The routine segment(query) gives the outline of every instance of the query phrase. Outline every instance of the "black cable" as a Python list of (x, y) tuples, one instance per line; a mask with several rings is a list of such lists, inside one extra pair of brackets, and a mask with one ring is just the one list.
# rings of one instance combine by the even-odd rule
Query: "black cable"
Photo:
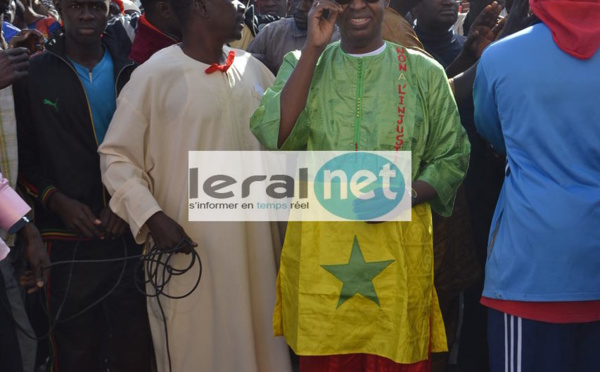
[[(14, 316), (11, 316), (11, 319), (17, 328), (27, 337), (34, 340), (39, 341), (48, 338), (54, 329), (57, 323), (56, 321), (53, 321), (52, 317), (47, 309), (43, 305), (44, 302), (42, 298), (42, 308), (48, 319), (49, 327), (48, 331), (43, 336), (37, 337), (37, 335), (32, 335), (19, 324), (14, 318)], [(66, 302), (67, 297), (70, 287), (72, 277), (73, 269), (73, 264), (78, 261), (74, 260), (76, 256), (77, 249), (81, 240), (80, 238), (75, 245), (73, 249), (73, 255), (72, 260), (65, 262), (67, 263), (71, 263), (71, 265), (67, 282), (67, 286), (64, 297), (61, 303), (58, 308), (55, 318), (57, 320)], [(10, 309), (10, 304), (3, 303), (7, 309)], [(44, 266), (40, 269), (44, 270)], [(8, 313), (12, 315), (12, 311)]]
[[(136, 275), (134, 284), (138, 290), (150, 298), (155, 297), (162, 317), (165, 333), (165, 343), (169, 367), (169, 371), (172, 371), (172, 364), (170, 352), (168, 329), (165, 313), (159, 296), (162, 295), (170, 299), (180, 299), (188, 296), (195, 291), (199, 284), (202, 274), (202, 265), (200, 257), (189, 240), (182, 240), (174, 249), (166, 251), (161, 251), (155, 245), (136, 265), (144, 265), (147, 279), (140, 283)], [(173, 276), (183, 275), (193, 268), (197, 261), (199, 267), (197, 279), (194, 285), (189, 291), (182, 295), (171, 295), (164, 290)], [(192, 257), (188, 266), (182, 269), (173, 268), (169, 263), (173, 255), (186, 245), (191, 247), (191, 253)], [(146, 293), (145, 288), (149, 284), (155, 293)], [(140, 284), (144, 284), (144, 288), (140, 288)]]
[[(145, 269), (148, 279), (144, 280), (143, 285), (150, 284), (154, 290), (154, 294), (149, 294), (143, 289), (138, 286), (143, 283), (135, 282), (136, 286), (141, 293), (143, 290), (147, 297), (157, 297), (161, 295), (171, 299), (179, 299), (187, 297), (198, 287), (202, 274), (202, 266), (200, 257), (194, 249), (190, 249), (192, 257), (188, 266), (182, 269), (173, 268), (169, 263), (173, 254), (180, 250), (181, 243), (185, 243), (191, 246), (191, 243), (182, 240), (174, 250), (162, 251), (154, 247), (136, 264), (141, 265), (145, 265)], [(173, 276), (179, 276), (184, 274), (193, 268), (197, 261), (199, 268), (198, 276), (194, 285), (189, 291), (182, 295), (171, 295), (165, 292), (165, 288), (168, 284)], [(162, 275), (159, 274), (162, 267)]]
[[(127, 245), (124, 239), (122, 237), (123, 245), (123, 258), (119, 258), (118, 260), (123, 260), (122, 268), (119, 276), (115, 284), (105, 295), (101, 297), (90, 305), (73, 315), (65, 319), (59, 319), (59, 314), (56, 315), (55, 320), (56, 323), (65, 323), (72, 320), (86, 312), (100, 303), (110, 296), (119, 286), (125, 273), (127, 264), (127, 260), (130, 259), (127, 255)], [(77, 261), (71, 263), (71, 269), (75, 262), (80, 263)], [(65, 293), (65, 299), (67, 296), (68, 292)], [(72, 275), (70, 274), (69, 282), (71, 279)], [(112, 262), (118, 262), (117, 260)]]
[[(139, 259), (134, 270), (134, 282), (136, 289), (146, 297), (156, 297), (163, 321), (166, 339), (166, 348), (170, 372), (172, 368), (166, 318), (159, 296), (162, 295), (171, 299), (181, 299), (186, 297), (196, 290), (200, 282), (202, 274), (202, 264), (198, 252), (192, 247), (192, 243), (186, 239), (182, 239), (173, 249), (161, 250), (154, 245), (148, 253), (127, 257), (127, 246), (125, 241), (122, 237), (124, 249), (124, 256), (119, 258), (94, 260), (75, 260), (77, 249), (82, 239), (78, 240), (73, 250), (73, 256), (71, 260), (53, 262), (49, 265), (41, 268), (45, 270), (55, 266), (67, 264), (71, 264), (64, 297), (54, 317), (49, 312), (43, 305), (42, 299), (42, 308), (48, 317), (49, 331), (40, 337), (30, 335), (12, 316), (13, 324), (27, 337), (38, 341), (49, 337), (57, 324), (69, 321), (85, 313), (108, 297), (117, 289), (123, 278), (128, 260)], [(119, 262), (123, 260), (123, 268), (115, 284), (107, 293), (87, 307), (65, 319), (59, 319), (70, 290), (74, 264)], [(165, 288), (173, 276), (183, 275), (193, 268), (197, 261), (199, 267), (197, 279), (192, 289), (182, 295), (174, 296), (165, 292)], [(169, 263), (173, 254), (177, 253), (186, 246), (191, 247), (191, 257), (190, 264), (182, 269), (173, 268)], [(146, 274), (148, 278), (140, 282), (136, 274), (138, 269), (146, 268)], [(154, 294), (148, 294), (145, 289), (148, 284), (154, 289)], [(9, 311), (11, 305), (1, 302)], [(158, 276), (162, 267), (162, 276)], [(140, 288), (140, 284), (144, 284), (144, 288)]]
[(166, 318), (162, 305), (160, 301), (160, 297), (156, 298), (163, 320), (163, 322), (165, 334), (165, 342), (167, 354), (168, 359), (169, 371), (172, 372), (172, 365), (170, 351), (168, 330)]

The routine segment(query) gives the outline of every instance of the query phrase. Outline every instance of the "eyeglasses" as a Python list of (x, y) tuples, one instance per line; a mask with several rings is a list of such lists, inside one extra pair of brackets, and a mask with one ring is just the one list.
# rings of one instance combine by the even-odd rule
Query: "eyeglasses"
[[(346, 5), (350, 3), (353, 0), (335, 0), (338, 4), (342, 5)], [(376, 3), (380, 1), (381, 0), (362, 0), (365, 1), (368, 3)]]

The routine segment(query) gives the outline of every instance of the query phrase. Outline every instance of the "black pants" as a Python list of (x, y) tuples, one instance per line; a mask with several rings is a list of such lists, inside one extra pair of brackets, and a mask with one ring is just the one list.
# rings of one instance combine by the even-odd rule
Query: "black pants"
[[(54, 330), (52, 340), (55, 372), (94, 372), (98, 371), (125, 372), (149, 372), (153, 350), (147, 313), (145, 296), (137, 291), (134, 285), (134, 275), (143, 278), (143, 274), (134, 270), (137, 259), (107, 263), (81, 263), (60, 265), (52, 268), (49, 281), (49, 309), (54, 318), (58, 315), (59, 322)], [(66, 241), (54, 241), (47, 243), (52, 262), (71, 260), (92, 260), (116, 258), (141, 254), (142, 248), (134, 243), (129, 234), (126, 238), (113, 240), (98, 240), (74, 242)], [(71, 320), (65, 321), (86, 308), (105, 295), (115, 287), (123, 270), (123, 275), (116, 289), (100, 303)]]
[(13, 371), (17, 372), (22, 371), (22, 364), (19, 346), (15, 328), (15, 324), (12, 319), (12, 314), (7, 296), (6, 297), (5, 283), (2, 275), (0, 273), (0, 371)]

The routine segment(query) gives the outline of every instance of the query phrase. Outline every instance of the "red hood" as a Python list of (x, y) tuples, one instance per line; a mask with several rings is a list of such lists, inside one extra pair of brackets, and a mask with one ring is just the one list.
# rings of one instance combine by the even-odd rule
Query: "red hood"
[(600, 45), (600, 0), (530, 0), (530, 6), (533, 13), (545, 23), (550, 29), (553, 35), (553, 39), (561, 50), (579, 59), (588, 59), (592, 57)]

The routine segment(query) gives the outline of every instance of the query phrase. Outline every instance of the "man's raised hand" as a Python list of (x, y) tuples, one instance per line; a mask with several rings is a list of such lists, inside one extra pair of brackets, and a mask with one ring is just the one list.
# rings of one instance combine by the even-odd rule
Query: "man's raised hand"
[(308, 29), (305, 47), (314, 48), (321, 53), (328, 44), (334, 32), (336, 19), (343, 9), (341, 5), (331, 0), (314, 0), (308, 15)]

